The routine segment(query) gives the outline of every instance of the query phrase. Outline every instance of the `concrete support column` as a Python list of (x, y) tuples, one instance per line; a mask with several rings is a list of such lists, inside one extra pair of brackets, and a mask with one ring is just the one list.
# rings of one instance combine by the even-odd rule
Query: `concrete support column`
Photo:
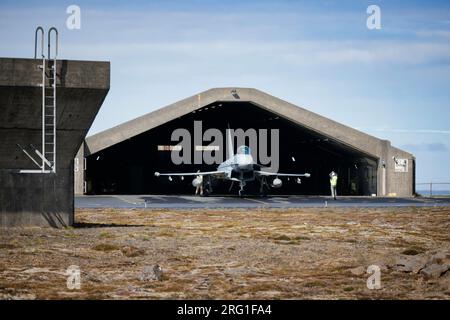
[(85, 146), (84, 142), (83, 142), (80, 147), (74, 160), (74, 191), (75, 195), (81, 195), (85, 194), (85, 174), (86, 166), (84, 154), (85, 154), (84, 150)]
[(388, 150), (390, 146), (390, 142), (387, 140), (381, 140), (380, 143), (381, 143), (380, 150), (380, 156), (378, 165), (377, 184), (377, 196), (386, 196), (388, 192), (388, 168), (389, 162), (387, 158), (388, 156)]

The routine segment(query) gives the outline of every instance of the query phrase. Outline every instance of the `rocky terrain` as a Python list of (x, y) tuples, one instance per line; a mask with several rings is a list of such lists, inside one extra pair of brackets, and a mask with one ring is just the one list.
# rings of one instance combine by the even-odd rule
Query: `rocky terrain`
[[(431, 207), (427, 208), (334, 209), (246, 210), (199, 210), (179, 211), (138, 209), (132, 210), (101, 209), (76, 211), (77, 226), (64, 229), (34, 228), (1, 229), (0, 237), (0, 299), (269, 299), (450, 299), (450, 208)], [(375, 264), (380, 271), (381, 289), (367, 288), (367, 268)], [(80, 270), (80, 289), (68, 286), (69, 267)]]

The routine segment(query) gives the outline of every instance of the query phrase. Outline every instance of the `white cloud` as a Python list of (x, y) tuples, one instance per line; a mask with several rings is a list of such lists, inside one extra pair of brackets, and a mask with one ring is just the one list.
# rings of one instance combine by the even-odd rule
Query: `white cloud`
[[(416, 32), (419, 40), (376, 40), (370, 41), (348, 34), (349, 20), (356, 25), (360, 16), (354, 12), (324, 13), (320, 11), (311, 12), (295, 11), (232, 11), (191, 12), (155, 10), (136, 10), (112, 8), (90, 7), (86, 8), (82, 6), (82, 29), (78, 32), (61, 30), (61, 53), (64, 58), (106, 59), (118, 57), (139, 58), (144, 57), (163, 58), (180, 57), (180, 61), (187, 57), (208, 61), (220, 59), (235, 58), (241, 61), (265, 60), (274, 63), (295, 66), (374, 64), (379, 63), (410, 65), (447, 61), (450, 59), (450, 43), (446, 41), (426, 41), (436, 40), (435, 36), (450, 38), (450, 30), (420, 30)], [(31, 42), (33, 31), (29, 25), (40, 19), (49, 23), (56, 20), (63, 24), (66, 18), (65, 7), (37, 8), (33, 10), (5, 9), (1, 14), (0, 25), (5, 27), (0, 33), (4, 41), (16, 46), (24, 39), (18, 38), (7, 30), (6, 26), (14, 26), (15, 33), (30, 35)], [(339, 36), (339, 30), (344, 30), (341, 40), (327, 41), (320, 37), (328, 35)], [(27, 21), (17, 25), (17, 21)], [(310, 32), (319, 29), (314, 33)]]
[(416, 32), (416, 35), (420, 37), (440, 37), (448, 39), (450, 39), (450, 30), (420, 30)]
[[(382, 41), (376, 42), (357, 41), (337, 42), (332, 43), (323, 41), (293, 41), (289, 42), (229, 41), (207, 40), (184, 42), (179, 41), (165, 42), (140, 42), (116, 43), (110, 42), (100, 43), (95, 46), (95, 54), (107, 57), (162, 57), (162, 61), (171, 57), (177, 57), (182, 60), (187, 57), (198, 58), (208, 61), (224, 58), (235, 58), (241, 61), (247, 59), (270, 59), (271, 62), (287, 64), (294, 66), (331, 65), (345, 65), (382, 63), (406, 65), (417, 65), (436, 62), (450, 61), (450, 44), (444, 43), (428, 43), (424, 42), (406, 43)], [(92, 58), (93, 50), (92, 45), (88, 44), (84, 45), (67, 43), (64, 47), (64, 53), (77, 57), (84, 56)]]
[(426, 129), (406, 129), (386, 128), (371, 128), (357, 127), (354, 129), (360, 130), (378, 132), (398, 133), (417, 134), (424, 134), (422, 133), (429, 134), (443, 134), (445, 135), (450, 134), (450, 130), (446, 130)]
[(434, 142), (430, 143), (417, 143), (407, 144), (401, 145), (401, 148), (405, 150), (417, 152), (417, 151), (434, 152), (444, 152), (448, 151), (448, 148), (446, 144), (439, 142)]

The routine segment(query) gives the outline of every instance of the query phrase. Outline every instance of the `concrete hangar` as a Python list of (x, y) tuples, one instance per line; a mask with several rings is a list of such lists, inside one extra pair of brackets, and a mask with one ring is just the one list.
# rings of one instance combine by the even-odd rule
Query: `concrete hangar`
[[(367, 196), (371, 195), (409, 197), (415, 194), (415, 157), (409, 153), (392, 146), (389, 141), (376, 138), (255, 89), (247, 88), (214, 88), (198, 94), (86, 138), (75, 159), (75, 194), (193, 194), (192, 178), (169, 177), (155, 177), (154, 172), (191, 172), (216, 170), (217, 164), (172, 164), (170, 150), (178, 143), (171, 140), (171, 133), (178, 128), (185, 128), (194, 136), (194, 122), (201, 121), (203, 132), (210, 128), (218, 128), (224, 135), (229, 123), (232, 128), (279, 129), (279, 172), (290, 173), (309, 172), (312, 177), (302, 179), (300, 184), (294, 179), (284, 179), (283, 188), (270, 190), (272, 194), (329, 195), (328, 173), (333, 170), (339, 174), (338, 189), (339, 195)], [(229, 193), (230, 181), (217, 181), (213, 186), (214, 193), (219, 194)], [(194, 143), (190, 151), (193, 157), (204, 150), (202, 145), (210, 144), (199, 142), (200, 146)], [(258, 189), (248, 185), (249, 193)]]

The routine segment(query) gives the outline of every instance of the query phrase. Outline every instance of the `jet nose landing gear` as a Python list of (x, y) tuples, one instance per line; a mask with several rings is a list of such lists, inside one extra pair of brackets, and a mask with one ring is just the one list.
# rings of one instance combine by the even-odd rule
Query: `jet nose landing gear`
[(243, 196), (244, 188), (246, 184), (244, 180), (241, 180), (240, 183), (239, 196), (241, 197)]

